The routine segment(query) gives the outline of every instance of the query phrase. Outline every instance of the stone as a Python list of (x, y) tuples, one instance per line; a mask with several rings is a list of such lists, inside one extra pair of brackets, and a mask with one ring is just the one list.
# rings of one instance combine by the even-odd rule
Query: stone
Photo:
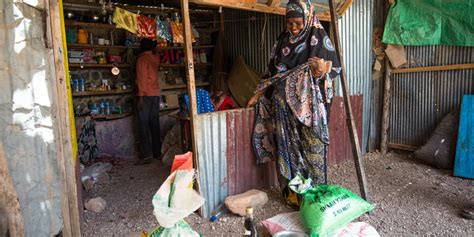
[(225, 204), (232, 213), (237, 214), (241, 216), (245, 216), (247, 207), (253, 207), (254, 210), (260, 208), (264, 206), (268, 200), (268, 197), (266, 193), (259, 190), (253, 189), (244, 193), (234, 196), (230, 196), (225, 199)]
[(94, 198), (87, 201), (84, 205), (87, 210), (97, 213), (100, 213), (105, 210), (105, 209), (107, 205), (106, 201), (100, 197), (96, 197), (98, 198)]

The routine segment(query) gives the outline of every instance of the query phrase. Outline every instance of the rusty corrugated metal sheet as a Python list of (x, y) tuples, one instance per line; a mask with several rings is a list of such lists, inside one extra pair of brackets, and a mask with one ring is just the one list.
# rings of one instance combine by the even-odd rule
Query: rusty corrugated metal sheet
[(205, 197), (206, 201), (202, 211), (203, 215), (207, 217), (211, 211), (224, 201), (227, 196), (241, 193), (253, 188), (265, 189), (275, 184), (276, 180), (275, 172), (275, 168), (272, 164), (258, 165), (257, 167), (250, 139), (252, 134), (254, 121), (254, 114), (253, 109), (242, 109), (198, 115), (196, 122), (197, 146), (199, 162), (198, 171), (199, 173), (201, 193)]
[(251, 141), (254, 123), (254, 109), (241, 109), (227, 112), (227, 176), (229, 195), (233, 195), (241, 193), (253, 188), (267, 188), (276, 185), (275, 166), (272, 164), (257, 165), (252, 146)]
[[(331, 141), (329, 146), (328, 163), (330, 166), (344, 162), (349, 160), (353, 160), (352, 146), (348, 131), (347, 118), (342, 97), (335, 97), (333, 101), (331, 106), (330, 121), (330, 135)], [(363, 95), (356, 95), (350, 97), (353, 112), (356, 123), (357, 130), (360, 135), (362, 131), (363, 107)], [(361, 142), (362, 138), (359, 134), (359, 142)], [(336, 137), (338, 139), (332, 139)]]

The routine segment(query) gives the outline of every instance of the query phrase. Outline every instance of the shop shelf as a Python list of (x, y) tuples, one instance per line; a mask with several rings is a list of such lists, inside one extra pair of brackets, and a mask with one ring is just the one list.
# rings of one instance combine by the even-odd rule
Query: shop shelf
[(77, 92), (73, 92), (72, 95), (75, 97), (94, 96), (99, 96), (112, 95), (125, 94), (129, 94), (133, 92), (133, 90), (129, 89), (125, 90), (112, 90), (98, 91), (100, 90), (94, 91)]
[[(187, 88), (187, 84), (178, 84), (176, 85), (170, 85), (162, 86), (161, 89), (164, 90), (182, 89), (183, 89)], [(201, 87), (207, 86), (211, 85), (207, 82), (203, 82), (201, 83), (196, 83), (196, 87)]]
[[(74, 63), (70, 63), (69, 66), (71, 68), (111, 68), (116, 65), (112, 64), (84, 64)], [(128, 64), (118, 64), (115, 66), (120, 67), (130, 67), (130, 65)]]

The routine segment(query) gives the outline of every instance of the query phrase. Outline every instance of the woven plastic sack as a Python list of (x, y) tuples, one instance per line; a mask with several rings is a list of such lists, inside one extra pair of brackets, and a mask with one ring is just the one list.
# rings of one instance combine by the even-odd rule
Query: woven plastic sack
[(137, 18), (137, 35), (140, 37), (144, 38), (155, 39), (156, 37), (156, 23), (155, 19), (144, 16), (139, 15)]
[(118, 28), (122, 28), (134, 34), (138, 33), (137, 32), (137, 19), (139, 15), (125, 10), (118, 7), (115, 7), (115, 9), (113, 15), (113, 21), (117, 26)]
[(192, 156), (193, 158), (193, 153), (191, 152), (187, 152), (187, 153), (180, 155), (176, 155), (174, 158), (173, 164), (172, 165), (171, 172), (173, 172), (176, 170), (192, 170), (193, 168), (193, 161)]
[(300, 214), (305, 226), (309, 231), (312, 237), (321, 236), (325, 236), (339, 228), (344, 226), (365, 213), (374, 209), (374, 206), (348, 190), (336, 185), (321, 185), (311, 189), (303, 194), (303, 201), (300, 208)]
[(152, 201), (154, 208), (153, 212), (160, 226), (167, 228), (171, 228), (179, 221), (180, 221), (201, 207), (204, 203), (204, 198), (198, 194), (195, 190), (192, 189), (192, 185), (189, 184), (193, 182), (194, 173), (195, 175), (194, 169), (190, 170), (178, 170), (172, 173), (165, 181), (154, 196)]
[(148, 233), (148, 237), (173, 237), (177, 236), (194, 237), (199, 237), (200, 235), (191, 228), (184, 220), (179, 220), (173, 227), (169, 228), (159, 227), (157, 228), (149, 234)]

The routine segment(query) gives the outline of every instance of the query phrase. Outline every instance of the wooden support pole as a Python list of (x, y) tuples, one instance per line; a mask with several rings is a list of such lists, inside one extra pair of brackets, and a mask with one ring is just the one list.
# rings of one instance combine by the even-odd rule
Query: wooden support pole
[(440, 71), (457, 70), (474, 69), (474, 63), (470, 63), (472, 64), (464, 64), (446, 65), (436, 66), (422, 67), (408, 68), (394, 69), (393, 68), (392, 73), (396, 74), (401, 73), (407, 73), (426, 72)]
[(57, 158), (61, 192), (61, 205), (62, 217), (64, 226), (62, 232), (62, 236), (81, 236), (80, 227), (81, 222), (80, 219), (77, 186), (75, 171), (76, 158), (75, 157), (76, 151), (74, 119), (72, 111), (72, 97), (70, 87), (69, 78), (67, 74), (67, 56), (66, 38), (62, 5), (62, 1), (47, 1), (49, 9), (48, 25), (49, 29), (48, 39), (51, 43), (54, 62), (50, 66), (51, 70), (55, 76), (51, 81), (52, 89), (54, 125), (55, 129), (56, 153)]
[[(190, 108), (190, 119), (191, 135), (193, 155), (193, 159), (194, 167), (199, 167), (199, 155), (197, 150), (196, 129), (196, 121), (198, 113), (197, 109), (196, 94), (196, 90), (195, 77), (193, 56), (192, 39), (191, 35), (192, 31), (190, 22), (189, 9), (189, 0), (181, 0), (181, 4), (182, 16), (184, 27), (184, 46), (185, 60), (187, 83), (189, 104)], [(197, 188), (198, 192), (201, 193), (200, 186), (199, 177), (196, 180)]]
[(385, 73), (383, 98), (384, 96), (383, 105), (382, 119), (381, 138), (381, 145), (380, 149), (382, 154), (386, 154), (387, 152), (388, 135), (389, 121), (389, 111), (391, 92), (391, 83), (390, 79), (391, 73), (391, 69), (388, 62), (386, 61), (385, 65), (386, 68)]
[(364, 170), (362, 153), (361, 153), (358, 135), (356, 128), (355, 121), (352, 111), (350, 100), (349, 87), (346, 78), (342, 52), (341, 51), (338, 29), (336, 16), (337, 16), (336, 10), (333, 1), (329, 0), (330, 13), (331, 19), (331, 29), (333, 33), (335, 47), (339, 60), (341, 64), (341, 73), (340, 77), (346, 114), (348, 121), (349, 132), (352, 145), (355, 166), (358, 178), (360, 191), (362, 197), (366, 200), (368, 200), (368, 191), (366, 183), (365, 171)]

